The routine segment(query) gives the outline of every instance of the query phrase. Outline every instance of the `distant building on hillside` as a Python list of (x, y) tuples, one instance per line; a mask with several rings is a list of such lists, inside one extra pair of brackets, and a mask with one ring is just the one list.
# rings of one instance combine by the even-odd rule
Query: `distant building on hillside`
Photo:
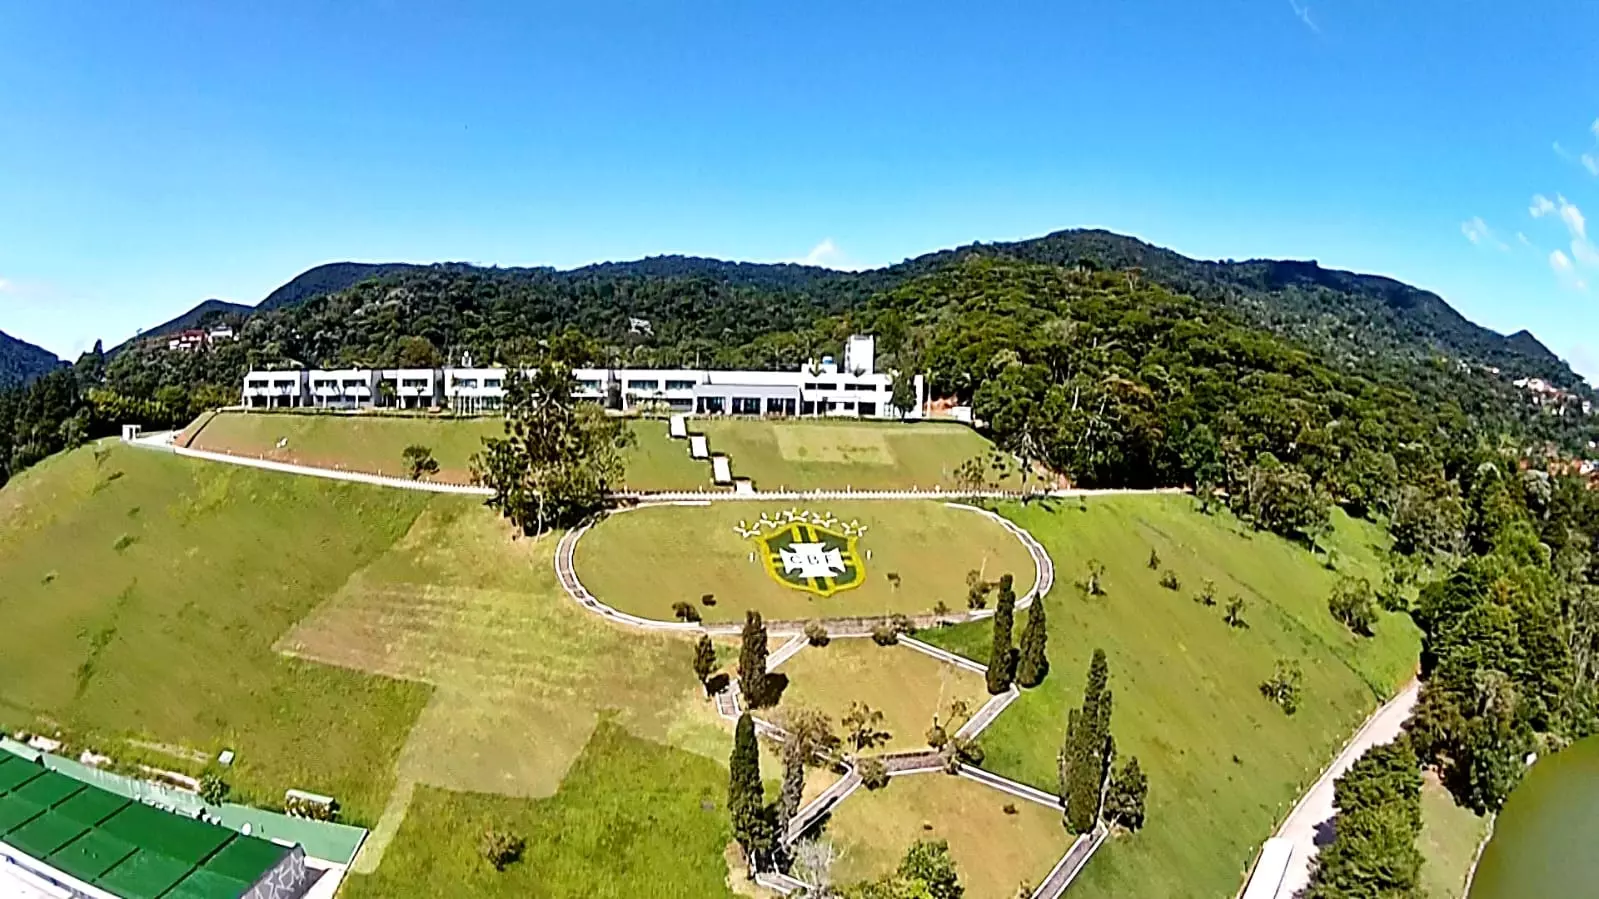
[(198, 328), (186, 329), (169, 336), (167, 344), (167, 350), (189, 352), (206, 348), (215, 343), (234, 340), (236, 335), (234, 329), (227, 325), (218, 325), (208, 329)]
[[(923, 375), (913, 376), (914, 408), (898, 410), (891, 403), (894, 373), (875, 371), (875, 340), (867, 335), (854, 335), (846, 343), (842, 366), (829, 355), (788, 372), (725, 370), (575, 368), (576, 397), (602, 403), (619, 400), (620, 411), (647, 409), (703, 415), (810, 417), (924, 418), (928, 389)], [(253, 408), (446, 408), (462, 414), (494, 413), (503, 407), (507, 369), (476, 367), (467, 365), (437, 369), (314, 371), (251, 371), (244, 381), (243, 404)]]

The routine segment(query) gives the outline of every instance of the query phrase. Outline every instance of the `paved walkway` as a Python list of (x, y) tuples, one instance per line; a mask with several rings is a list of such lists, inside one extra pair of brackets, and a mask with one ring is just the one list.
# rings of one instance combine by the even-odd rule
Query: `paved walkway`
[(1391, 742), (1399, 736), (1417, 701), (1420, 687), (1419, 681), (1413, 681), (1372, 714), (1318, 779), (1302, 797), (1277, 831), (1275, 836), (1293, 841), (1293, 850), (1286, 874), (1276, 894), (1277, 899), (1289, 899), (1308, 886), (1313, 862), (1321, 846), (1331, 840), (1334, 803), (1335, 781), (1369, 748)]

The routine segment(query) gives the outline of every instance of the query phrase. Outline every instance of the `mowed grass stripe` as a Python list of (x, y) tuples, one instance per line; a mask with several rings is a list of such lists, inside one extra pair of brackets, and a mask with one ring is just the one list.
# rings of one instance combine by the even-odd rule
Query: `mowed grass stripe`
[[(1006, 507), (1006, 514), (1035, 534), (1056, 561), (1060, 579), (1049, 597), (1051, 675), (1042, 687), (1026, 692), (982, 737), (988, 769), (1052, 791), (1058, 789), (1056, 761), (1069, 707), (1079, 703), (1090, 654), (1101, 646), (1109, 657), (1115, 706), (1113, 729), (1119, 753), (1137, 755), (1150, 780), (1147, 827), (1136, 836), (1111, 840), (1072, 886), (1073, 896), (1231, 896), (1260, 843), (1378, 701), (1409, 678), (1419, 653), (1419, 634), (1405, 616), (1383, 613), (1372, 639), (1357, 639), (1329, 616), (1325, 599), (1336, 577), (1304, 549), (1270, 535), (1250, 531), (1224, 514), (1201, 515), (1188, 497), (1110, 497), (1061, 504)], [(1334, 542), (1340, 570), (1375, 577), (1382, 536), (1376, 527), (1337, 515)], [(1261, 697), (1258, 690), (1278, 658), (1294, 658), (1304, 666), (1304, 700), (1292, 718)], [(989, 652), (990, 627), (985, 623), (929, 633), (926, 639), (983, 661)], [(1107, 596), (1089, 598), (1075, 587), (1091, 558), (1105, 563)], [(1180, 581), (1180, 591), (1166, 590), (1146, 564), (1152, 545)], [(1222, 620), (1224, 605), (1233, 593), (1245, 597), (1247, 629), (1229, 628)], [(1197, 604), (1192, 596), (1207, 577), (1216, 581), (1217, 606)]]

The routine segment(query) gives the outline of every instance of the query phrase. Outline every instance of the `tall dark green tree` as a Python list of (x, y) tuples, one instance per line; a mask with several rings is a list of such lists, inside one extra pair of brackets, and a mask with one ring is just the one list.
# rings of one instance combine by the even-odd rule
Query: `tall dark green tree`
[(771, 700), (769, 694), (767, 664), (768, 656), (766, 627), (759, 611), (753, 609), (746, 611), (746, 620), (743, 628), (739, 667), (740, 689), (747, 705), (751, 708), (764, 708)]
[(1422, 782), (1418, 760), (1407, 737), (1366, 751), (1335, 783), (1335, 802), (1338, 812), (1333, 823), (1333, 840), (1319, 854), (1306, 899), (1352, 899), (1356, 897), (1381, 897), (1385, 899), (1420, 899), (1426, 894), (1420, 883), (1422, 856), (1415, 843), (1421, 828), (1420, 794)]
[(1016, 678), (1018, 685), (1028, 688), (1035, 687), (1042, 683), (1048, 673), (1049, 665), (1047, 653), (1047, 626), (1044, 597), (1036, 595), (1028, 610), (1020, 641)]
[(701, 684), (709, 690), (709, 678), (716, 669), (716, 657), (715, 648), (708, 634), (702, 634), (697, 642), (693, 664), (693, 669)]
[(488, 502), (530, 536), (553, 528), (576, 525), (605, 507), (612, 486), (620, 482), (624, 469), (623, 450), (631, 443), (631, 432), (621, 419), (607, 416), (597, 406), (573, 398), (577, 385), (570, 362), (545, 352), (525, 377), (514, 368), (506, 373), (504, 437), (484, 439), (484, 449), (473, 457), (472, 466), (477, 480), (494, 491)]
[(728, 806), (734, 838), (743, 849), (753, 870), (758, 869), (761, 856), (769, 847), (771, 836), (760, 769), (759, 747), (753, 717), (746, 711), (737, 722), (733, 747), (729, 762), (730, 772)]
[(1012, 641), (1014, 621), (1015, 594), (1013, 576), (1007, 573), (1001, 576), (995, 610), (992, 620), (992, 644), (987, 673), (987, 687), (990, 693), (997, 695), (1003, 693), (1010, 688), (1016, 665), (1015, 652)]
[(1112, 693), (1109, 687), (1108, 663), (1102, 649), (1095, 649), (1089, 670), (1082, 705), (1069, 711), (1067, 733), (1060, 757), (1061, 792), (1066, 801), (1065, 822), (1071, 832), (1080, 834), (1090, 831), (1098, 817), (1102, 790), (1109, 768), (1112, 751), (1110, 728)]

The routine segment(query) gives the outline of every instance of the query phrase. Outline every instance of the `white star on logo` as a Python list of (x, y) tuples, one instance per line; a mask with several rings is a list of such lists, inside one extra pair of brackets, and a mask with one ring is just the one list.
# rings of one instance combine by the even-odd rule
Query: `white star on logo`
[(797, 574), (805, 578), (827, 578), (843, 573), (846, 569), (840, 549), (827, 549), (824, 544), (819, 543), (795, 543), (779, 549), (786, 574)]

